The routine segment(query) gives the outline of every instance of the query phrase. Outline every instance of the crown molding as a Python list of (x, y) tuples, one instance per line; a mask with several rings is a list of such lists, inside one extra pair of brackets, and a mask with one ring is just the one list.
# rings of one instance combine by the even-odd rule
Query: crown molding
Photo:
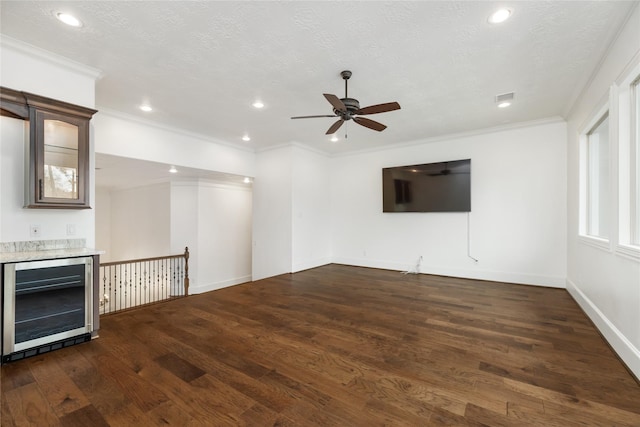
[(206, 142), (213, 143), (238, 150), (253, 153), (255, 153), (255, 150), (249, 147), (245, 147), (221, 140), (209, 137), (205, 135), (193, 132), (191, 132), (181, 128), (165, 125), (154, 121), (142, 119), (138, 117), (118, 111), (98, 106), (97, 107), (99, 111), (96, 115), (102, 115), (138, 124), (155, 128)]
[(488, 134), (508, 131), (557, 123), (567, 123), (561, 116), (553, 116), (547, 118), (521, 122), (485, 128), (462, 132), (448, 134), (421, 139), (408, 142), (359, 150), (351, 151), (343, 153), (332, 154), (331, 157), (345, 157), (366, 154), (376, 152), (393, 150), (426, 144), (451, 140), (466, 138)]
[(9, 49), (33, 57), (40, 59), (78, 74), (97, 80), (103, 76), (102, 71), (97, 69), (80, 63), (70, 59), (53, 53), (5, 35), (0, 35), (0, 47), (3, 49)]
[[(586, 80), (577, 93), (572, 96), (563, 111), (563, 117), (568, 118), (572, 116), (580, 102), (584, 97), (586, 93), (593, 83), (610, 54), (612, 48), (619, 39), (622, 33), (629, 24), (632, 17), (638, 8), (640, 8), (640, 3), (637, 2), (636, 4), (632, 6), (625, 20), (611, 39), (604, 50), (598, 62)], [(629, 67), (629, 63), (625, 68)]]

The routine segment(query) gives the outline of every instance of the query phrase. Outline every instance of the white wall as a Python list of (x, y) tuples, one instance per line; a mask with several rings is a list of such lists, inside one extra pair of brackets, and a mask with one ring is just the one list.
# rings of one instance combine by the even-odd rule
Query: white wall
[(111, 191), (111, 248), (110, 259), (120, 261), (169, 255), (171, 247), (170, 240), (170, 187), (168, 182), (116, 191)]
[(202, 180), (175, 180), (175, 181), (108, 191), (102, 188), (98, 192), (99, 213), (97, 217), (98, 241), (101, 248), (112, 248), (102, 258), (111, 261), (127, 260), (184, 253), (185, 246), (189, 248), (190, 293), (194, 294), (251, 281), (251, 247), (252, 193), (250, 187)]
[[(634, 12), (581, 95), (573, 107), (568, 119), (567, 139), (568, 143), (568, 257), (567, 288), (631, 370), (640, 378), (640, 262), (626, 257), (615, 249), (617, 237), (615, 227), (618, 210), (615, 196), (611, 206), (611, 226), (612, 244), (611, 249), (604, 249), (589, 245), (578, 237), (579, 223), (579, 135), (584, 125), (608, 100), (610, 87), (630, 69), (640, 63), (640, 8), (636, 7)], [(615, 168), (612, 189), (616, 189)]]
[(246, 282), (251, 280), (251, 258), (252, 191), (249, 187), (226, 184), (202, 180), (172, 181), (171, 186), (170, 226), (171, 240), (171, 253), (182, 253), (187, 245), (190, 252), (189, 266), (190, 284), (190, 294), (196, 294)]
[(106, 252), (100, 256), (100, 261), (103, 262), (118, 261), (112, 257), (111, 242), (111, 194), (108, 189), (100, 188), (96, 188), (95, 205), (95, 237), (96, 247), (97, 247)]
[[(84, 238), (88, 247), (94, 247), (95, 221), (93, 209), (74, 210), (68, 209), (24, 209), (24, 146), (26, 133), (23, 121), (4, 117), (0, 117), (1, 138), (0, 187), (1, 191), (0, 216), (0, 242), (78, 238)], [(96, 71), (56, 56), (14, 41), (3, 36), (0, 52), (0, 85), (6, 87), (88, 107), (94, 107), (94, 86), (97, 75)], [(93, 145), (94, 133), (92, 124), (90, 130), (90, 180), (95, 179)], [(30, 225), (39, 225), (41, 230), (40, 237), (30, 237)], [(67, 235), (67, 224), (75, 225), (75, 234)], [(90, 198), (92, 205), (95, 196), (94, 187), (91, 185)]]
[[(251, 227), (251, 203), (246, 204), (251, 197), (251, 192), (237, 188), (232, 191), (225, 190), (197, 181), (175, 181), (171, 183), (169, 200), (162, 214), (167, 213), (165, 246), (154, 243), (154, 234), (145, 234), (154, 248), (165, 247), (165, 252), (146, 256), (151, 256), (183, 253), (186, 245), (190, 251), (190, 293), (199, 293), (251, 280), (251, 243), (250, 239)], [(156, 123), (142, 121), (116, 113), (103, 111), (96, 114), (93, 121), (96, 131), (96, 152), (199, 169), (249, 176), (254, 176), (255, 156), (252, 150), (239, 148), (179, 129), (169, 128)], [(220, 234), (235, 233), (240, 237), (224, 249), (219, 240)], [(111, 245), (114, 253), (120, 251), (112, 232)], [(120, 210), (119, 203), (112, 198), (112, 212)], [(216, 214), (214, 219), (208, 217), (212, 211)], [(237, 256), (230, 260), (231, 253)]]
[(3, 35), (0, 41), (0, 84), (4, 87), (27, 92), (83, 106), (91, 108), (95, 107), (95, 82), (99, 75), (99, 71), (24, 43)]
[[(24, 209), (25, 164), (24, 159), (25, 130), (25, 121), (0, 116), (0, 190), (1, 194), (0, 241), (7, 242), (17, 241), (85, 238), (91, 246), (94, 233), (93, 210), (51, 209)], [(41, 233), (39, 237), (30, 237), (30, 225), (39, 225)], [(67, 224), (74, 224), (77, 232), (73, 235), (67, 235)]]
[(151, 161), (199, 169), (215, 171), (247, 176), (253, 176), (255, 156), (252, 150), (232, 147), (223, 143), (205, 139), (201, 136), (191, 134), (185, 131), (163, 127), (157, 124), (140, 122), (133, 119), (107, 112), (98, 112), (92, 121), (96, 131), (96, 152), (106, 154)]
[(292, 248), (292, 170), (293, 146), (285, 146), (258, 153), (256, 157), (256, 171), (253, 186), (253, 220), (252, 279), (256, 280), (281, 274), (291, 272)]
[(203, 181), (198, 184), (198, 235), (197, 258), (199, 279), (197, 285), (192, 288), (192, 293), (197, 293), (217, 289), (251, 280), (252, 192), (250, 188)]
[[(199, 260), (200, 256), (199, 243), (200, 236), (199, 227), (199, 206), (200, 202), (199, 198), (198, 189), (199, 185), (197, 181), (178, 181), (171, 183), (170, 222), (170, 231), (171, 253), (174, 254), (183, 253), (186, 247), (190, 249), (189, 269), (190, 287), (195, 289), (201, 281), (199, 271), (200, 267)], [(191, 288), (189, 293), (194, 293)]]
[[(334, 262), (407, 271), (414, 267), (419, 257), (424, 257), (420, 272), (529, 284), (564, 287), (566, 272), (565, 258), (566, 214), (566, 128), (564, 122), (551, 120), (517, 128), (417, 144), (398, 148), (344, 156), (332, 161), (331, 180), (332, 241)], [(466, 213), (382, 213), (382, 168), (386, 167), (456, 160), (472, 159), (472, 211), (468, 218)], [(470, 223), (470, 252), (478, 263), (467, 256), (467, 219)]]
[(253, 189), (253, 256), (252, 269), (253, 281), (280, 274), (294, 272), (323, 265), (331, 262), (331, 239), (330, 226), (332, 213), (330, 207), (330, 158), (325, 155), (295, 144), (283, 146), (258, 153), (256, 157), (256, 173)]
[(294, 272), (327, 264), (331, 262), (331, 237), (330, 226), (331, 222), (330, 195), (330, 159), (325, 155), (295, 146), (292, 149), (292, 228), (292, 254), (291, 271)]

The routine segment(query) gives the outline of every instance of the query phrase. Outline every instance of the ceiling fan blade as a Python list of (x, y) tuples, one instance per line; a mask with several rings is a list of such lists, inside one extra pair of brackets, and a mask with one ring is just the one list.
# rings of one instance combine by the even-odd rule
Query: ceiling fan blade
[(313, 115), (309, 116), (299, 116), (291, 117), (291, 119), (298, 119), (313, 118), (317, 118), (332, 117), (336, 117), (336, 115)]
[(354, 117), (353, 120), (357, 123), (368, 128), (378, 131), (383, 131), (387, 126), (375, 121), (366, 118), (358, 117)]
[(334, 133), (341, 127), (344, 122), (345, 121), (341, 119), (337, 121), (327, 130), (326, 135), (329, 135)]
[(346, 112), (347, 110), (346, 106), (344, 104), (336, 95), (328, 94), (323, 94), (325, 97), (334, 108), (335, 109), (342, 112)]
[(401, 108), (397, 102), (391, 102), (389, 103), (379, 104), (366, 107), (359, 109), (355, 114), (362, 115), (375, 114), (385, 112), (397, 110)]

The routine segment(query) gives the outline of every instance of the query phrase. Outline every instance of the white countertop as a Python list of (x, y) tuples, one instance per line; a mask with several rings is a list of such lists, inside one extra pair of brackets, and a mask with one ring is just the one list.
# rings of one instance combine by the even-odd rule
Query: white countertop
[(64, 249), (56, 249), (31, 251), (11, 252), (0, 252), (0, 263), (11, 263), (27, 261), (54, 259), (67, 258), (97, 255), (104, 254), (106, 251), (89, 248), (68, 248)]

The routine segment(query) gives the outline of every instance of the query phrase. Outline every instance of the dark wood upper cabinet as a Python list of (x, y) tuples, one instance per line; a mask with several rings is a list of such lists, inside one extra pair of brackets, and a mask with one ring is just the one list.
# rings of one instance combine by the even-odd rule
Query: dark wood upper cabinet
[(26, 151), (25, 208), (54, 208), (77, 209), (90, 208), (89, 133), (89, 122), (96, 110), (28, 93), (0, 87), (0, 105), (2, 115), (29, 121), (29, 135)]

